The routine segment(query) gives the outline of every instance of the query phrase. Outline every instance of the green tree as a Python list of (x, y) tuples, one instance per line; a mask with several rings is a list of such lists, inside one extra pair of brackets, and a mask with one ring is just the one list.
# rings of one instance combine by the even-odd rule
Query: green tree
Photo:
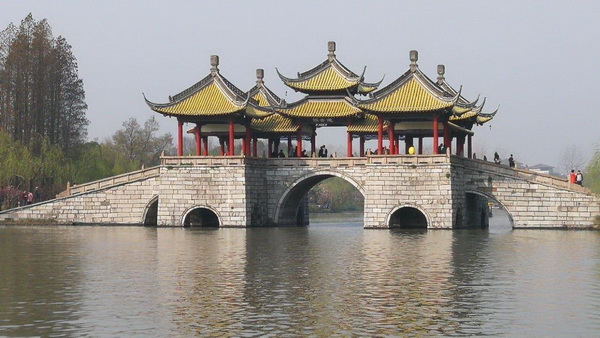
[(52, 144), (58, 145), (67, 155), (84, 141), (87, 135), (87, 126), (89, 122), (84, 115), (87, 109), (82, 81), (78, 76), (78, 66), (70, 46), (62, 36), (54, 38), (50, 26), (46, 20), (36, 21), (30, 13), (21, 23), (18, 28), (11, 24), (0, 34), (0, 130), (7, 132), (13, 139), (27, 146), (38, 155), (45, 137)]
[(584, 180), (583, 182), (585, 186), (591, 189), (594, 193), (600, 194), (600, 149), (597, 148), (592, 158), (588, 164), (584, 176)]

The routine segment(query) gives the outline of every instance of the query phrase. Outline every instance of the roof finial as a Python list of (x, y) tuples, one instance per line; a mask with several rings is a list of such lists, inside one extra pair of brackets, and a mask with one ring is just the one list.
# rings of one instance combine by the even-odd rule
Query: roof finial
[(335, 56), (336, 45), (335, 41), (329, 41), (328, 44), (328, 57), (331, 58)]
[(438, 84), (441, 84), (445, 79), (444, 75), (445, 73), (445, 67), (443, 64), (439, 64), (437, 67), (437, 71), (438, 75), (437, 80)]
[(211, 73), (215, 73), (218, 72), (219, 58), (219, 56), (217, 55), (211, 55), (210, 59), (211, 69)]
[(409, 56), (410, 54), (410, 59), (411, 63), (410, 66), (410, 70), (414, 72), (418, 67), (418, 66), (416, 62), (418, 59), (418, 51), (416, 50), (411, 50)]
[(263, 82), (264, 74), (264, 70), (259, 68), (260, 69), (256, 69), (257, 84), (262, 84)]

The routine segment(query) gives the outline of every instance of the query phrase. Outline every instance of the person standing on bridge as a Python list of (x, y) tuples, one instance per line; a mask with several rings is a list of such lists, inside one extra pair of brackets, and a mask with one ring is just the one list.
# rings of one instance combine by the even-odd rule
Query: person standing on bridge
[(569, 174), (569, 183), (574, 184), (576, 183), (576, 175), (574, 171), (575, 170), (571, 170), (571, 172)]
[(515, 162), (512, 154), (511, 154), (508, 160), (509, 164), (509, 167), (514, 168), (515, 168)]
[(495, 151), (494, 158), (494, 163), (499, 164), (500, 164), (501, 161), (500, 158), (499, 154), (496, 152)]
[(582, 186), (583, 178), (583, 176), (580, 170), (578, 170), (576, 176), (576, 184), (580, 185), (581, 186)]

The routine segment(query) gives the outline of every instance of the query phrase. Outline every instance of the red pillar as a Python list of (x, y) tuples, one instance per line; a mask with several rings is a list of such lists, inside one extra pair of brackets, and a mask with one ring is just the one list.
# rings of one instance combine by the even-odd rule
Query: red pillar
[(268, 141), (268, 148), (267, 152), (268, 150), (267, 158), (270, 158), (271, 157), (273, 152), (272, 145), (274, 143), (272, 139), (269, 138)]
[(257, 143), (258, 141), (256, 137), (254, 137), (252, 143), (252, 149), (253, 147), (252, 151), (253, 155), (251, 156), (256, 157), (257, 157)]
[(434, 115), (433, 120), (433, 154), (438, 154), (438, 136), (438, 117)]
[(347, 157), (351, 157), (353, 156), (352, 151), (352, 134), (349, 130), (347, 133)]
[(196, 151), (196, 156), (201, 156), (201, 125), (197, 124), (195, 130)]
[(364, 135), (360, 135), (359, 138), (359, 155), (360, 157), (364, 157), (365, 156), (365, 152), (364, 147), (365, 139)]
[(388, 129), (389, 150), (389, 154), (395, 154), (394, 139), (394, 123), (392, 122), (390, 122)]
[(288, 140), (287, 144), (288, 142), (287, 148), (288, 148), (287, 150), (287, 154), (285, 155), (290, 156), (292, 148), (292, 146), (291, 142), (292, 138), (291, 136), (292, 135), (288, 136), (288, 138), (287, 142)]
[(300, 125), (297, 132), (297, 136), (296, 153), (296, 157), (301, 157), (302, 155), (302, 125)]
[(202, 143), (204, 150), (204, 156), (208, 156), (209, 155), (208, 144), (208, 136), (204, 136), (203, 139), (203, 145)]
[(419, 137), (418, 140), (418, 154), (422, 154), (423, 148), (423, 137)]
[(219, 136), (220, 150), (220, 156), (224, 156), (225, 152), (225, 142), (224, 138), (220, 137)]
[(378, 137), (377, 154), (380, 155), (382, 154), (383, 150), (383, 117), (380, 115), (378, 115)]
[(177, 156), (183, 156), (183, 122), (179, 120), (178, 120), (177, 139)]
[(472, 159), (472, 135), (468, 135), (468, 141), (467, 139), (468, 145), (468, 158), (471, 159)]
[(234, 125), (233, 118), (230, 118), (229, 121), (229, 137), (228, 152), (229, 156), (233, 156), (234, 154)]
[(400, 140), (400, 135), (396, 135), (395, 138), (395, 153), (396, 155), (399, 154), (399, 150), (400, 146), (399, 148)]

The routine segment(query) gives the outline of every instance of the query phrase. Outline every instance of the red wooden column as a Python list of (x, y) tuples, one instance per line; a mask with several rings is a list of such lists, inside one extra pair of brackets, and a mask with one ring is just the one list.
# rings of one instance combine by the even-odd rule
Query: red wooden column
[(196, 124), (195, 132), (196, 150), (196, 156), (201, 156), (201, 142), (202, 144), (201, 137), (201, 126), (200, 124)]
[(438, 117), (434, 115), (433, 120), (433, 154), (438, 154), (438, 136), (439, 138), (438, 131)]
[(399, 154), (399, 152), (400, 146), (399, 148), (400, 140), (400, 135), (396, 135), (395, 138), (395, 154)]
[(349, 131), (347, 131), (347, 157), (352, 157), (352, 133)]
[(383, 117), (380, 115), (378, 115), (378, 132), (377, 137), (378, 135), (377, 154), (380, 155), (381, 155), (383, 151)]
[(316, 126), (313, 125), (313, 131), (311, 137), (311, 156), (315, 156), (316, 152)]
[(444, 146), (446, 149), (451, 148), (451, 140), (449, 135), (449, 131), (448, 122), (443, 122), (443, 128), (444, 126), (443, 132)]
[(302, 155), (302, 125), (299, 125), (299, 127), (297, 133), (297, 140), (296, 153), (296, 157), (301, 157)]
[(468, 145), (467, 143), (468, 149), (468, 158), (471, 159), (472, 159), (472, 135), (468, 135), (468, 140), (467, 138)]
[(413, 138), (411, 137), (406, 136), (405, 139), (405, 154), (407, 154), (409, 153), (409, 149), (412, 145), (413, 147)]
[(389, 154), (395, 154), (396, 152), (395, 153), (394, 136), (394, 122), (390, 122), (388, 129), (389, 150)]
[(418, 154), (422, 154), (423, 152), (423, 137), (419, 137), (418, 140)]
[(268, 150), (267, 158), (270, 158), (272, 156), (273, 152), (272, 144), (274, 143), (272, 139), (269, 138), (268, 141), (268, 148), (267, 152)]
[(287, 152), (286, 156), (290, 156), (290, 154), (292, 150), (292, 143), (291, 145), (292, 138), (290, 134), (288, 137)]
[(178, 120), (177, 139), (177, 156), (183, 156), (183, 122), (180, 120)]
[(253, 155), (251, 156), (256, 157), (257, 157), (257, 145), (258, 141), (257, 137), (254, 137), (252, 143), (252, 149), (253, 147), (252, 151)]
[(461, 157), (463, 149), (464, 145), (464, 137), (462, 136), (458, 136), (456, 139), (456, 155)]
[(204, 156), (208, 156), (209, 155), (208, 144), (208, 136), (203, 136), (203, 145), (202, 143), (204, 150)]
[(229, 139), (228, 150), (228, 154), (229, 156), (233, 156), (234, 154), (234, 123), (233, 118), (230, 118), (229, 121), (229, 128), (228, 135)]
[(364, 135), (360, 135), (359, 138), (359, 155), (360, 157), (364, 157), (365, 156), (365, 152), (364, 147), (365, 139)]

